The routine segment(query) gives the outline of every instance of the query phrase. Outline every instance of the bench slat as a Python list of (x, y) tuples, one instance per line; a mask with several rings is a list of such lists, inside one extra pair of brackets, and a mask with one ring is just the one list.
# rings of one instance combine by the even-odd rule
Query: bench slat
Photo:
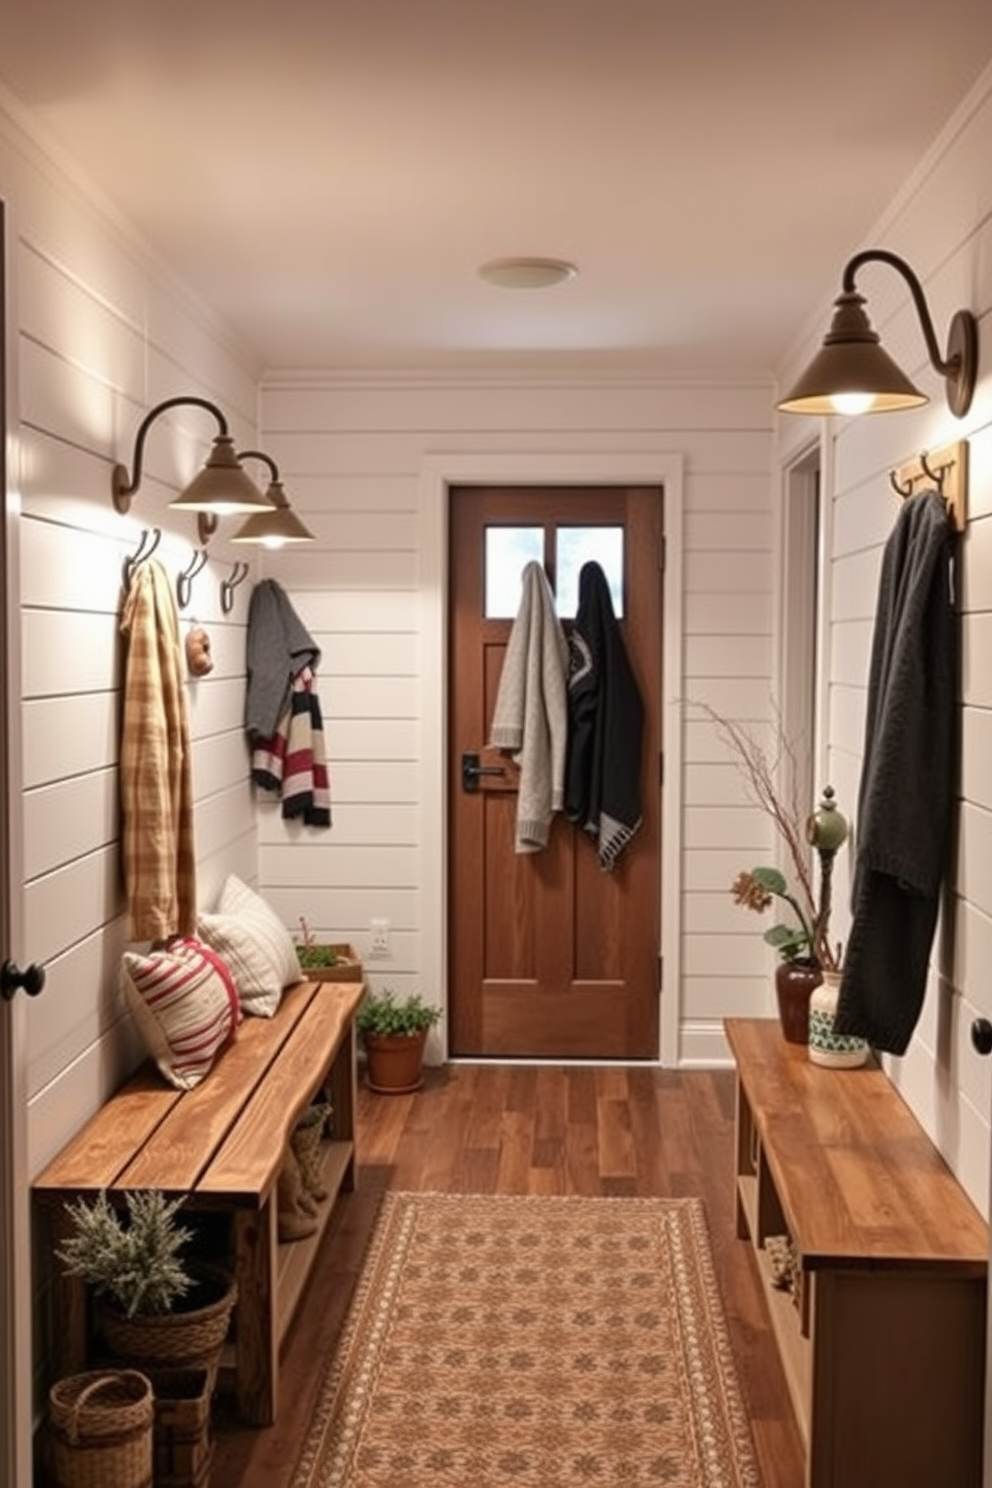
[(92, 1191), (119, 1186), (119, 1176), (133, 1157), (135, 1150), (148, 1140), (186, 1093), (167, 1086), (155, 1066), (145, 1065), (127, 1081), (106, 1105), (100, 1108), (79, 1132), (32, 1183), (41, 1198), (76, 1191)]
[(225, 1048), (204, 1082), (184, 1094), (182, 1100), (143, 1145), (135, 1144), (136, 1156), (120, 1176), (121, 1188), (159, 1188), (168, 1193), (192, 1193), (216, 1151), (253, 1101), (314, 997), (320, 992), (318, 983), (301, 983), (285, 991), (276, 1018), (246, 1017), (233, 1042)]
[(270, 1068), (253, 1101), (196, 1186), (196, 1195), (222, 1196), (242, 1203), (252, 1200), (260, 1205), (277, 1177), (289, 1133), (314, 1092), (319, 1074), (327, 1070), (345, 1038), (351, 1038), (353, 1018), (365, 987), (359, 983), (323, 983)]

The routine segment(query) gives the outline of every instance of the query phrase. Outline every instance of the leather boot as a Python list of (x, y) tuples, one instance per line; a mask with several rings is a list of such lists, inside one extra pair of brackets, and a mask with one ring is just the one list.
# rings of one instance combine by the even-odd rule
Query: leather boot
[(277, 1231), (279, 1241), (296, 1241), (316, 1232), (318, 1225), (312, 1214), (303, 1207), (304, 1188), (298, 1160), (291, 1142), (287, 1147), (277, 1183)]

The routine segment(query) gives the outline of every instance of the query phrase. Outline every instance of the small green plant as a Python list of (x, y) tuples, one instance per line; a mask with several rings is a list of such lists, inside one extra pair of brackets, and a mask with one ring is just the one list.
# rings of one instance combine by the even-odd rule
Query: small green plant
[(91, 1204), (81, 1198), (65, 1206), (76, 1231), (55, 1253), (69, 1274), (81, 1278), (128, 1316), (168, 1314), (194, 1283), (176, 1253), (192, 1237), (189, 1230), (176, 1223), (175, 1216), (185, 1198), (168, 1200), (158, 1189), (125, 1194), (127, 1219), (110, 1205), (103, 1190)]
[(410, 1036), (427, 1031), (440, 1021), (442, 1014), (439, 1008), (425, 1004), (419, 994), (410, 994), (400, 1001), (392, 988), (384, 988), (382, 992), (367, 991), (356, 1015), (356, 1027), (362, 1036), (388, 1037), (405, 1035)]
[(339, 957), (333, 946), (316, 942), (305, 917), (300, 915), (299, 920), (303, 938), (302, 943), (297, 943), (296, 950), (298, 960), (301, 968), (315, 968), (332, 967), (338, 964)]

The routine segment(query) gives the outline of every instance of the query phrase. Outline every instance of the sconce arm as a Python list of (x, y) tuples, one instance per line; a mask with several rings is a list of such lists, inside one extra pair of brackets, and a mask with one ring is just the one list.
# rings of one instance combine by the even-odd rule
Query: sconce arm
[(932, 319), (920, 281), (911, 268), (902, 258), (886, 249), (864, 250), (851, 258), (845, 268), (843, 276), (843, 289), (845, 293), (855, 292), (855, 275), (864, 264), (871, 262), (885, 263), (899, 272), (909, 287), (921, 324), (931, 363), (935, 370), (945, 377), (957, 370), (960, 358), (955, 355), (946, 360), (941, 353)]
[(189, 395), (170, 398), (155, 406), (143, 419), (136, 433), (134, 453), (132, 460), (133, 475), (129, 475), (127, 467), (122, 464), (115, 465), (113, 473), (113, 499), (115, 508), (124, 515), (130, 510), (131, 498), (139, 488), (142, 476), (144, 443), (151, 424), (164, 412), (176, 406), (195, 406), (203, 408), (214, 415), (217, 421), (220, 437), (227, 437), (229, 433), (227, 421), (222, 411), (211, 401), (197, 396)]
[(252, 450), (236, 451), (236, 457), (239, 462), (249, 458), (253, 458), (264, 462), (269, 470), (272, 482), (278, 482), (280, 478), (278, 468), (273, 459), (265, 451)]

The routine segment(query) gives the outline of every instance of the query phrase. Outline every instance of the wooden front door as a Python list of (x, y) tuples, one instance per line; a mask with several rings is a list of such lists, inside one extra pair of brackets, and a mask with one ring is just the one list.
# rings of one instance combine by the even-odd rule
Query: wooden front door
[[(653, 1059), (659, 1054), (660, 819), (660, 707), (662, 636), (662, 492), (655, 488), (465, 488), (451, 491), (449, 531), (449, 1048), (453, 1056)], [(522, 593), (519, 576), (526, 561), (534, 557), (544, 564), (566, 632), (575, 611), (578, 571), (585, 558), (597, 558), (610, 580), (623, 638), (644, 706), (641, 778), (642, 824), (610, 873), (601, 870), (594, 840), (557, 812), (546, 849), (520, 855), (515, 850), (517, 770), (508, 755), (487, 747), (503, 658)], [(476, 756), (482, 774), (471, 774), (471, 756)]]

